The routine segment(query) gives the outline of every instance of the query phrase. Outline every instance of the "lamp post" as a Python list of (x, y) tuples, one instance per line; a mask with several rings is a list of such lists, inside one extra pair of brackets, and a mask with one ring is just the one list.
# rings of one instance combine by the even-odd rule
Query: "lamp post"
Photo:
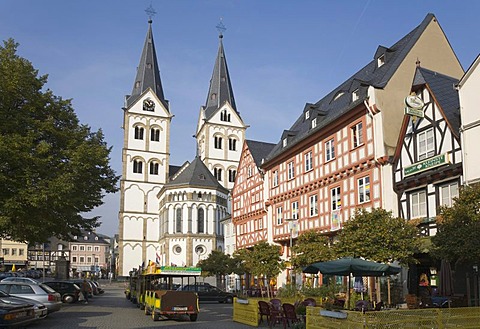
[(295, 232), (295, 238), (297, 237), (296, 224), (296, 220), (297, 222), (298, 218), (289, 218), (284, 220), (289, 223), (290, 235), (290, 249), (289, 247), (290, 253), (290, 258), (291, 274), (290, 272), (291, 278), (291, 283), (293, 286), (294, 282), (294, 274), (292, 262), (292, 256), (293, 236)]

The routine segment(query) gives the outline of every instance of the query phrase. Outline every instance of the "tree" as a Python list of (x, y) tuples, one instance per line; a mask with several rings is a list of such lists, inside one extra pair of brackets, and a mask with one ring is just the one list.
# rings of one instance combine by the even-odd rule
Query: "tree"
[(100, 225), (98, 217), (87, 218), (84, 214), (101, 205), (104, 194), (115, 192), (118, 178), (108, 164), (111, 148), (107, 147), (101, 130), (94, 132), (86, 125), (80, 123), (73, 109), (70, 101), (54, 95), (52, 91), (42, 89), (47, 82), (47, 76), (38, 76), (38, 72), (29, 61), (16, 55), (18, 45), (10, 38), (0, 48), (0, 236), (18, 241), (44, 242), (53, 236), (63, 239), (70, 239), (70, 235), (80, 234), (81, 230), (91, 231)]
[(206, 259), (200, 260), (197, 265), (202, 268), (202, 276), (205, 272), (206, 275), (215, 275), (217, 278), (217, 283), (219, 278), (221, 278), (223, 288), (223, 280), (224, 276), (233, 272), (233, 268), (234, 262), (231, 256), (223, 253), (222, 251), (213, 250)]
[(466, 186), (460, 189), (458, 197), (452, 207), (441, 207), (439, 216), (437, 216), (437, 223), (438, 227), (436, 235), (432, 237), (433, 248), (432, 253), (438, 258), (447, 260), (451, 262), (476, 263), (480, 260), (480, 251), (478, 247), (480, 240), (480, 184), (474, 184), (476, 185)]
[(329, 238), (314, 230), (313, 230), (302, 233), (298, 238), (295, 244), (292, 248), (293, 253), (292, 264), (297, 270), (299, 270), (315, 262), (325, 261), (334, 259), (334, 255), (333, 248), (330, 247), (330, 243)]
[(343, 228), (338, 236), (338, 240), (334, 247), (339, 256), (344, 257), (362, 257), (368, 260), (387, 263), (397, 261), (403, 266), (416, 261), (413, 256), (418, 250), (420, 246), (420, 242), (417, 228), (413, 225), (401, 218), (393, 217), (392, 213), (380, 208), (375, 208), (370, 212), (364, 209), (357, 209), (353, 217), (345, 223)]
[(280, 256), (281, 247), (278, 245), (272, 245), (264, 241), (262, 241), (254, 246), (252, 250), (246, 249), (240, 249), (235, 256), (241, 258), (245, 270), (254, 276), (261, 277), (265, 277), (267, 280), (267, 290), (269, 297), (270, 295), (269, 283), (272, 278), (276, 278), (285, 267), (285, 265)]

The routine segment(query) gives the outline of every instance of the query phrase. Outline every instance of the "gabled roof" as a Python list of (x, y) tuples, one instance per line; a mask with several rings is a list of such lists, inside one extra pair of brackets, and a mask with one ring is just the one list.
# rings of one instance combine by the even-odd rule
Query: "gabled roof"
[[(425, 68), (417, 67), (412, 85), (412, 89), (425, 86), (429, 89), (432, 94), (433, 100), (437, 102), (440, 110), (444, 115), (445, 120), (455, 136), (459, 138), (460, 118), (460, 107), (458, 93), (454, 86), (458, 83), (458, 80), (449, 76), (432, 71)], [(393, 158), (393, 162), (395, 163), (399, 160), (401, 155), (403, 142), (410, 120), (409, 116), (405, 114), (398, 138), (396, 149)]]
[(175, 175), (182, 167), (183, 166), (173, 165), (169, 165), (169, 177), (171, 177)]
[(458, 93), (455, 87), (459, 80), (446, 75), (429, 70), (425, 68), (418, 67), (416, 71), (413, 84), (414, 86), (426, 84), (432, 92), (434, 97), (444, 114), (446, 119), (455, 135), (459, 136), (460, 120), (460, 107)]
[[(299, 142), (312, 134), (325, 127), (334, 121), (359, 105), (366, 99), (369, 86), (380, 89), (384, 88), (387, 84), (424, 31), (428, 25), (435, 17), (433, 14), (428, 14), (418, 27), (414, 29), (391, 47), (385, 47), (381, 46), (377, 48), (373, 60), (324, 97), (314, 104), (306, 104), (313, 109), (308, 119), (305, 119), (305, 109), (302, 114), (288, 130), (297, 132), (295, 136), (289, 139), (287, 146), (283, 148), (282, 141), (279, 142), (268, 156), (267, 162), (286, 151)], [(385, 55), (383, 65), (378, 66), (378, 60), (381, 55)], [(317, 118), (316, 126), (312, 128), (312, 119)], [(353, 99), (351, 93), (356, 91), (357, 98)]]
[(237, 110), (232, 87), (222, 40), (224, 35), (220, 34), (219, 39), (219, 47), (211, 79), (205, 107), (205, 117), (207, 120), (222, 106), (228, 101), (234, 110), (239, 114)]
[(246, 140), (246, 143), (253, 158), (258, 168), (262, 164), (262, 160), (266, 158), (276, 144), (272, 143), (263, 142), (250, 140)]
[(480, 63), (480, 53), (466, 71), (464, 75), (460, 80), (458, 84), (458, 87), (461, 88), (466, 81), (470, 76), (472, 73)]
[(165, 184), (165, 188), (168, 188), (178, 186), (184, 186), (188, 185), (192, 186), (210, 188), (220, 189), (226, 193), (228, 192), (217, 180), (199, 157), (196, 157), (190, 164), (186, 163), (184, 168), (175, 176), (171, 176), (171, 180)]
[(164, 97), (160, 75), (160, 71), (155, 50), (152, 28), (152, 20), (148, 20), (149, 25), (140, 61), (131, 95), (127, 96), (126, 105), (128, 107), (134, 103), (139, 97), (144, 92), (150, 87), (163, 104), (167, 110), (169, 109), (168, 104)]

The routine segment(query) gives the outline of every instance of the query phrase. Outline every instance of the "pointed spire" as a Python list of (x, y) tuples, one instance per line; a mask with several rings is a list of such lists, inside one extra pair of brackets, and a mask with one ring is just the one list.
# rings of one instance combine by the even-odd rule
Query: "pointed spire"
[(207, 119), (219, 108), (227, 101), (230, 103), (234, 110), (238, 113), (236, 106), (231, 82), (228, 70), (226, 58), (223, 45), (223, 33), (226, 29), (221, 21), (217, 27), (219, 34), (219, 45), (218, 52), (211, 80), (205, 108), (205, 115)]
[(149, 25), (146, 37), (135, 80), (132, 92), (130, 96), (127, 100), (127, 106), (129, 106), (149, 87), (153, 90), (168, 110), (168, 104), (164, 97), (162, 85), (160, 77), (160, 72), (155, 49), (152, 28), (152, 17), (153, 13), (151, 11), (146, 13), (150, 15), (148, 21)]

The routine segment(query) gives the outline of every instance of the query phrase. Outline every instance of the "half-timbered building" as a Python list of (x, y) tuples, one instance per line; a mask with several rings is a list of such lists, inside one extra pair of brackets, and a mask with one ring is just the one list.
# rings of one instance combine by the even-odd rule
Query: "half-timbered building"
[(267, 214), (265, 204), (265, 197), (264, 193), (265, 189), (264, 173), (260, 167), (263, 161), (273, 148), (275, 144), (250, 140), (246, 140), (243, 147), (238, 169), (238, 173), (232, 194), (233, 198), (233, 222), (236, 228), (236, 248), (249, 248), (261, 241), (266, 241), (268, 238), (268, 230), (274, 227), (267, 222)]
[[(290, 257), (290, 248), (297, 235), (311, 229), (333, 236), (354, 213), (357, 207), (369, 208), (380, 207), (391, 210), (396, 209), (397, 205), (393, 190), (392, 170), (389, 159), (394, 153), (403, 115), (404, 96), (410, 92), (417, 61), (430, 65), (436, 70), (459, 77), (463, 74), (463, 70), (434, 15), (428, 14), (422, 23), (391, 47), (378, 46), (373, 60), (332, 91), (315, 103), (307, 103), (300, 115), (290, 128), (284, 131), (279, 141), (261, 165), (261, 169), (265, 172), (267, 220), (272, 235), (264, 238), (283, 245), (285, 260)], [(237, 229), (237, 241), (252, 233)], [(237, 223), (236, 210), (242, 204), (234, 204), (234, 222)], [(256, 193), (253, 187), (245, 198), (251, 198)]]
[[(426, 237), (433, 236), (436, 232), (436, 218), (440, 206), (452, 206), (453, 198), (457, 197), (462, 178), (462, 156), (459, 132), (460, 118), (458, 94), (454, 86), (459, 80), (418, 66), (413, 82), (411, 94), (405, 98), (405, 114), (394, 159), (394, 188), (398, 198), (398, 215), (409, 221), (414, 220), (420, 229), (420, 234)], [(425, 274), (430, 277), (431, 273), (430, 268), (437, 267), (435, 262), (427, 253), (416, 255), (421, 263), (409, 266), (409, 292), (418, 293), (420, 275)]]

